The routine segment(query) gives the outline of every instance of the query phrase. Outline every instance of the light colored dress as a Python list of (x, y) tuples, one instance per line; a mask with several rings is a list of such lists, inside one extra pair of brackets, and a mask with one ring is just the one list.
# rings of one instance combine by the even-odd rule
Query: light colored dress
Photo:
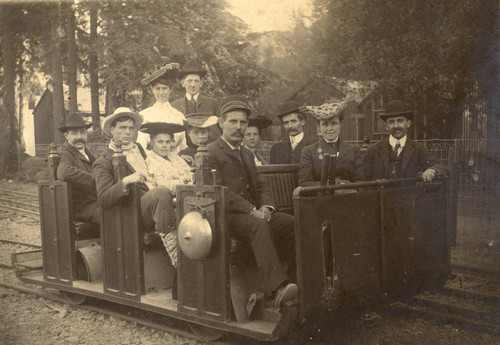
[[(191, 167), (179, 156), (173, 152), (169, 153), (166, 158), (161, 157), (153, 151), (147, 150), (146, 164), (150, 175), (158, 185), (162, 185), (168, 188), (173, 193), (175, 193), (176, 186), (180, 184), (193, 184), (193, 176), (191, 172)], [(166, 234), (160, 233), (161, 238), (174, 267), (177, 267), (177, 231), (175, 230)]]

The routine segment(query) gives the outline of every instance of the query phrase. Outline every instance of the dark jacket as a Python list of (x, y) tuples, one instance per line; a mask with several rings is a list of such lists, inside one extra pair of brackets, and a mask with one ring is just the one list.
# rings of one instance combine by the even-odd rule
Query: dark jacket
[[(316, 142), (304, 148), (302, 152), (298, 176), (298, 182), (300, 186), (309, 185), (314, 185), (320, 183), (323, 160), (324, 153), (336, 153), (336, 148), (328, 145), (321, 137)], [(363, 179), (361, 168), (362, 160), (362, 154), (358, 146), (339, 141), (339, 153), (337, 159), (335, 175), (339, 178), (353, 182), (359, 181)]]
[(86, 148), (85, 151), (89, 159), (86, 158), (74, 147), (67, 142), (62, 146), (61, 155), (61, 159), (57, 171), (57, 179), (68, 182), (71, 187), (73, 203), (73, 215), (76, 220), (85, 221), (90, 221), (94, 212), (97, 207), (96, 185), (92, 173), (92, 164), (96, 159)]
[(280, 142), (275, 144), (271, 147), (270, 156), (270, 164), (299, 164), (303, 148), (315, 142), (318, 139), (309, 138), (305, 136), (303, 138), (295, 148), (293, 151), (292, 149), (289, 137), (285, 138)]
[[(98, 201), (101, 208), (105, 210), (110, 208), (118, 203), (123, 198), (129, 195), (128, 190), (124, 190), (124, 186), (121, 180), (115, 183), (114, 178), (114, 172), (112, 162), (112, 158), (114, 151), (108, 148), (101, 158), (96, 160), (93, 165), (93, 172), (95, 177)], [(136, 170), (127, 162), (126, 168), (126, 172), (124, 177), (133, 174)], [(145, 184), (139, 183), (139, 191), (145, 192), (149, 190)], [(138, 145), (140, 151), (145, 160), (146, 156), (142, 146)]]
[[(242, 146), (240, 153), (233, 151), (223, 139), (219, 138), (215, 142), (211, 143), (207, 146), (209, 157), (209, 167), (206, 171), (211, 172), (211, 169), (216, 169), (218, 173), (218, 177), (217, 184), (229, 187), (228, 198), (228, 206), (229, 212), (236, 213), (250, 213), (254, 207), (259, 208), (264, 205), (275, 206), (267, 186), (258, 173), (255, 166), (252, 152), (248, 149)], [(211, 175), (206, 177), (210, 179)]]
[[(438, 164), (435, 158), (423, 144), (415, 142), (407, 137), (406, 143), (401, 152), (401, 169), (400, 178), (413, 178), (418, 177), (418, 174), (423, 172), (429, 168), (435, 168), (440, 174), (447, 175), (448, 171), (447, 167), (441, 164)], [(366, 154), (363, 159), (362, 168), (364, 176), (367, 180), (386, 179), (393, 179), (392, 170), (390, 164), (390, 153), (392, 149), (387, 138), (368, 147)]]
[[(220, 117), (220, 107), (219, 103), (217, 99), (199, 94), (197, 102), (197, 107), (196, 112), (203, 113)], [(174, 108), (180, 111), (187, 116), (186, 111), (188, 99), (185, 96), (178, 99), (171, 103)], [(212, 126), (208, 127), (209, 131), (208, 136), (208, 143), (212, 142), (217, 139), (221, 135), (221, 131), (217, 125)], [(186, 132), (186, 139), (189, 145), (191, 142)]]

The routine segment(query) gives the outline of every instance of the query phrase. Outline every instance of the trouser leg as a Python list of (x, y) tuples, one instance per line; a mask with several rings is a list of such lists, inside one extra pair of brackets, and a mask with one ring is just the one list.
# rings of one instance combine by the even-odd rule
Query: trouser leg
[(286, 272), (292, 281), (296, 281), (296, 269), (295, 246), (295, 230), (294, 219), (292, 215), (286, 213), (274, 212), (269, 223), (272, 230), (272, 235), (275, 240), (277, 251), (282, 261), (288, 263)]
[(272, 234), (271, 226), (266, 221), (247, 214), (230, 214), (229, 219), (229, 224), (231, 231), (231, 235), (237, 238), (245, 239), (249, 241), (258, 267), (264, 282), (264, 287), (267, 293), (271, 294), (275, 292), (279, 286), (288, 280), (288, 278), (284, 271), (276, 249)]
[(100, 208), (98, 207), (97, 206), (94, 210), (90, 221), (95, 224), (100, 224)]
[(150, 228), (154, 225), (156, 231), (163, 233), (170, 233), (175, 227), (175, 219), (172, 201), (172, 196), (168, 188), (162, 186), (158, 186), (153, 189), (145, 193), (141, 198), (141, 209), (143, 221), (145, 228)]

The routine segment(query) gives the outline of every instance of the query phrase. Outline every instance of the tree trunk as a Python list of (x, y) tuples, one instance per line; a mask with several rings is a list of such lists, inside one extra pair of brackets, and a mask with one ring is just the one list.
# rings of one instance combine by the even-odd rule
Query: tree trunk
[(67, 3), (67, 26), (68, 48), (67, 82), (69, 89), (69, 112), (78, 112), (77, 91), (77, 51), (75, 35), (76, 28), (75, 19), (75, 9), (74, 4), (72, 0)]
[(63, 143), (64, 139), (63, 134), (56, 129), (64, 123), (65, 115), (64, 102), (62, 69), (61, 48), (59, 33), (61, 28), (60, 26), (61, 14), (61, 4), (57, 3), (54, 7), (54, 19), (51, 25), (51, 35), (53, 46), (51, 57), (52, 78), (54, 83), (53, 90), (52, 105), (53, 103), (53, 116), (54, 140), (58, 143)]
[(97, 38), (97, 8), (95, 3), (90, 3), (90, 9), (89, 13), (90, 19), (90, 46), (89, 67), (90, 81), (91, 97), (92, 119), (93, 129), (95, 133), (100, 133), (101, 129), (100, 124), (99, 93), (98, 68), (98, 62), (97, 53), (95, 47), (95, 42)]
[(15, 99), (15, 79), (16, 61), (15, 52), (12, 48), (14, 44), (14, 34), (12, 30), (12, 26), (11, 19), (13, 15), (13, 10), (9, 5), (3, 4), (0, 15), (2, 28), (2, 55), (4, 75), (3, 100), (3, 104), (0, 102), (0, 177), (6, 177), (11, 173), (15, 172), (17, 166), (16, 162), (17, 158), (16, 142), (18, 138)]

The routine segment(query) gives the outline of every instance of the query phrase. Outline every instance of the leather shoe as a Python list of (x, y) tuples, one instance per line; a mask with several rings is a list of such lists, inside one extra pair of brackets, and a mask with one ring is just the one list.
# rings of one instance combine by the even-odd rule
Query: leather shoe
[(292, 283), (285, 284), (287, 285), (281, 287), (277, 290), (275, 300), (275, 304), (279, 311), (281, 311), (282, 306), (286, 303), (285, 302), (296, 300), (298, 299), (298, 287), (297, 285)]

